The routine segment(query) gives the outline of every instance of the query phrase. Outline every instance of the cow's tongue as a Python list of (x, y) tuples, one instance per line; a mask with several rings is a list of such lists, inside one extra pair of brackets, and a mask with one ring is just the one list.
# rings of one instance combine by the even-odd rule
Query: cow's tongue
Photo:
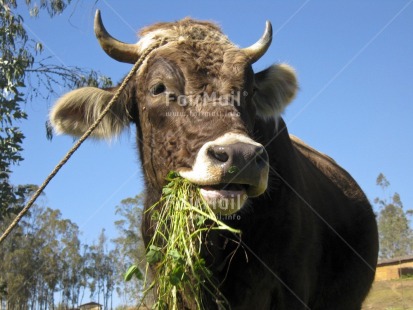
[(237, 198), (237, 196), (241, 196), (246, 194), (246, 186), (239, 184), (220, 184), (216, 185), (201, 186), (201, 193), (204, 198), (208, 201), (215, 200), (213, 201), (225, 199), (224, 200)]
[(245, 202), (248, 197), (246, 194), (247, 190), (247, 186), (240, 184), (219, 184), (217, 185), (212, 185), (204, 186), (200, 187), (200, 192), (205, 200), (215, 213), (220, 214), (232, 214), (238, 211), (243, 206)]

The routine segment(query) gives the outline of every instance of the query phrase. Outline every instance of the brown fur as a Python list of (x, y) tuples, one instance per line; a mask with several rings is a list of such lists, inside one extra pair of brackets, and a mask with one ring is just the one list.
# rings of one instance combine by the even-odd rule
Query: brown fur
[(186, 18), (179, 21), (173, 22), (164, 22), (151, 25), (144, 28), (139, 32), (140, 37), (143, 37), (149, 34), (160, 30), (171, 35), (162, 37), (170, 40), (171, 39), (175, 39), (183, 36), (186, 40), (193, 41), (206, 41), (210, 42), (214, 41), (222, 43), (224, 42), (231, 44), (227, 37), (223, 34), (221, 30), (216, 24), (209, 22), (200, 21), (196, 21), (190, 18)]
[[(290, 138), (280, 115), (286, 105), (293, 99), (297, 89), (297, 81), (293, 70), (286, 65), (276, 65), (254, 75), (247, 56), (224, 36), (218, 27), (210, 23), (185, 19), (175, 23), (161, 23), (145, 28), (141, 33), (142, 38), (138, 45), (143, 49), (155, 40), (166, 38), (169, 42), (157, 50), (148, 58), (108, 118), (95, 135), (104, 138), (119, 133), (123, 123), (130, 121), (137, 125), (137, 140), (145, 181), (146, 195), (145, 208), (149, 207), (160, 198), (165, 176), (169, 171), (192, 167), (198, 152), (204, 144), (230, 132), (248, 136), (264, 146), (269, 157), (270, 172), (267, 192), (256, 198), (251, 198), (236, 217), (225, 219), (229, 225), (242, 230), (242, 243), (227, 232), (211, 232), (205, 242), (207, 249), (205, 258), (221, 291), (234, 309), (269, 309), (358, 310), (373, 281), (377, 254), (377, 228), (371, 207), (361, 190), (350, 176), (334, 162), (299, 141)], [(74, 91), (61, 98), (51, 112), (51, 118), (58, 131), (76, 135), (81, 134), (110, 98), (109, 93), (116, 91), (86, 88)], [(149, 240), (153, 231), (151, 215), (147, 213), (142, 226), (145, 242)], [(218, 309), (217, 301), (205, 293), (205, 305), (207, 309)], [(234, 100), (218, 101), (224, 95), (239, 94)]]

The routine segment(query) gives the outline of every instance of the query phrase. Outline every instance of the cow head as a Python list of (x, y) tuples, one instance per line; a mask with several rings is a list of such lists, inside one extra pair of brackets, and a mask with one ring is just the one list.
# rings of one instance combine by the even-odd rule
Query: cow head
[[(284, 108), (295, 95), (297, 84), (293, 70), (286, 65), (275, 65), (254, 75), (251, 65), (265, 53), (271, 43), (272, 35), (271, 23), (267, 22), (265, 32), (258, 42), (247, 48), (242, 49), (232, 44), (215, 24), (186, 19), (173, 23), (161, 23), (146, 28), (140, 33), (141, 39), (135, 44), (126, 44), (115, 39), (106, 32), (98, 11), (95, 20), (95, 31), (101, 45), (108, 55), (121, 62), (135, 63), (143, 52), (162, 39), (165, 43), (149, 55), (112, 109), (92, 135), (98, 138), (109, 138), (118, 134), (132, 122), (137, 125), (137, 137), (141, 160), (147, 186), (160, 193), (166, 174), (171, 170), (179, 172), (181, 176), (201, 186), (201, 193), (211, 206), (221, 213), (232, 213), (241, 208), (249, 197), (255, 197), (264, 193), (267, 187), (269, 167), (265, 146), (255, 141), (254, 125), (258, 122), (266, 122), (270, 119), (279, 117)], [(86, 87), (70, 92), (59, 99), (51, 112), (51, 121), (57, 132), (78, 136), (84, 133), (111, 99), (117, 88), (105, 89)]]

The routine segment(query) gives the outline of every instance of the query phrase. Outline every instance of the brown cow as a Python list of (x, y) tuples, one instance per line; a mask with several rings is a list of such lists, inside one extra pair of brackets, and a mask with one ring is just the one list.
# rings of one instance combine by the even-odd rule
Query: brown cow
[[(172, 23), (161, 23), (143, 29), (140, 34), (141, 38), (137, 44), (125, 44), (111, 37), (104, 28), (98, 11), (95, 21), (95, 31), (100, 43), (107, 54), (118, 61), (133, 63), (150, 47), (161, 40), (166, 43), (150, 54), (122, 94), (117, 104), (94, 132), (94, 137), (107, 138), (118, 134), (132, 122), (137, 126), (137, 142), (145, 179), (146, 193), (145, 209), (159, 199), (166, 174), (171, 170), (178, 171), (183, 177), (200, 186), (204, 197), (229, 224), (242, 230), (242, 242), (239, 248), (230, 234), (211, 235), (206, 259), (223, 294), (233, 309), (305, 309), (346, 310), (359, 309), (373, 282), (378, 249), (376, 220), (371, 207), (362, 191), (348, 173), (340, 167), (330, 158), (314, 150), (298, 139), (289, 135), (280, 114), (296, 93), (297, 83), (293, 69), (282, 63), (255, 74), (250, 66), (268, 50), (272, 37), (271, 24), (267, 22), (265, 33), (258, 42), (247, 48), (241, 49), (231, 43), (215, 24), (187, 19)], [(78, 136), (84, 133), (117, 90), (87, 87), (70, 92), (62, 97), (51, 111), (51, 120), (57, 132)], [(144, 219), (143, 232), (147, 243), (151, 235), (151, 218), (148, 214)], [(208, 309), (220, 308), (219, 302), (205, 294), (205, 304)]]

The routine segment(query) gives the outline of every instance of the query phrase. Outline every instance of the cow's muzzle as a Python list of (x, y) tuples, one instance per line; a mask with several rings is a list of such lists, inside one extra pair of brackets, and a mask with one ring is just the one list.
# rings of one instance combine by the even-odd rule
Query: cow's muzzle
[(180, 175), (193, 183), (198, 184), (201, 188), (201, 194), (208, 203), (217, 213), (230, 214), (239, 210), (245, 203), (248, 197), (255, 197), (264, 193), (267, 187), (269, 167), (268, 162), (268, 154), (263, 146), (244, 135), (236, 133), (228, 133), (215, 140), (205, 143), (201, 148), (198, 153), (193, 166), (191, 170), (183, 170), (179, 171)]

